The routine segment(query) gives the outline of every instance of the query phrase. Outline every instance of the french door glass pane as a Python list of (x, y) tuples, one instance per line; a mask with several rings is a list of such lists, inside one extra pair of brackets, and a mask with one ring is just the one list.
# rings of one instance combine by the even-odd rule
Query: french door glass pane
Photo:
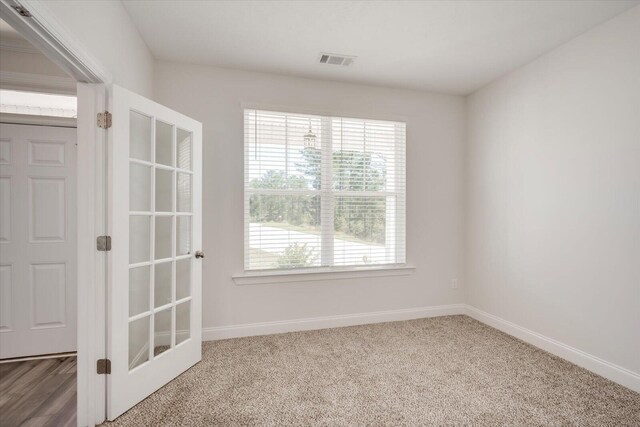
[(191, 259), (184, 259), (176, 262), (176, 300), (180, 300), (186, 297), (190, 296), (191, 272)]
[(191, 216), (178, 216), (177, 218), (176, 233), (177, 237), (176, 244), (176, 255), (185, 255), (191, 252)]
[(146, 161), (151, 161), (151, 129), (152, 123), (151, 118), (131, 110), (130, 115), (130, 157), (133, 158)]
[(172, 262), (166, 262), (155, 265), (154, 286), (154, 307), (159, 307), (171, 303), (172, 298), (171, 294), (172, 280)]
[(144, 165), (134, 163), (130, 163), (130, 211), (151, 211), (151, 167)]
[(155, 314), (154, 323), (154, 357), (168, 350), (171, 346), (171, 341), (172, 309), (170, 306), (169, 308), (161, 311)]
[(129, 323), (129, 369), (131, 370), (149, 360), (149, 348), (150, 316), (146, 316)]
[(177, 128), (177, 140), (176, 149), (177, 167), (182, 169), (191, 170), (191, 133), (184, 130)]
[(160, 121), (156, 121), (156, 163), (171, 166), (173, 166), (173, 126), (169, 124)]
[(190, 338), (190, 320), (191, 318), (190, 301), (187, 301), (176, 306), (176, 345), (180, 343), (185, 341)]
[(149, 310), (150, 294), (150, 266), (144, 266), (142, 267), (132, 268), (129, 272), (129, 316), (134, 316)]
[(156, 216), (155, 221), (155, 260), (163, 259), (171, 257), (172, 246), (171, 242), (172, 238), (172, 226), (173, 216)]
[(176, 204), (178, 212), (191, 212), (191, 175), (184, 173), (177, 173), (177, 191)]
[(173, 211), (172, 201), (173, 187), (173, 172), (165, 169), (156, 169), (156, 179), (155, 184), (156, 188), (155, 191), (156, 199), (155, 208), (156, 212), (169, 212)]
[(129, 256), (131, 264), (149, 261), (150, 259), (150, 236), (151, 216), (133, 215), (130, 216), (129, 239)]

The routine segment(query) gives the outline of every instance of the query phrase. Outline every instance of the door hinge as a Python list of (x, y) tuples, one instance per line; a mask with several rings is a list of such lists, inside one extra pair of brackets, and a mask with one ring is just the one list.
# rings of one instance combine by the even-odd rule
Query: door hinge
[(100, 251), (110, 251), (111, 249), (111, 236), (98, 236), (97, 239), (97, 250)]
[(111, 363), (110, 359), (98, 359), (97, 362), (97, 374), (111, 374)]
[(97, 126), (100, 128), (106, 129), (111, 128), (112, 124), (112, 115), (110, 112), (106, 111), (105, 112), (101, 112), (97, 114)]

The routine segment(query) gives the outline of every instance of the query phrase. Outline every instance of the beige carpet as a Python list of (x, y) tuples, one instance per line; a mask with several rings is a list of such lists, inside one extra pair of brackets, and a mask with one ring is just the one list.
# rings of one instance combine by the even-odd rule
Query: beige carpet
[(466, 316), (451, 316), (437, 318), (228, 340), (203, 343), (203, 361), (119, 418), (112, 426), (462, 426), (640, 426), (640, 394), (634, 392), (482, 324)]

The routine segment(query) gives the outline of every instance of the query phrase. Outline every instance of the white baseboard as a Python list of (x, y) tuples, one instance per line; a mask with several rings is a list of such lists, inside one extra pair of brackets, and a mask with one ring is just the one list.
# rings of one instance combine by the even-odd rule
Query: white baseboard
[(592, 355), (530, 330), (491, 314), (487, 313), (469, 305), (465, 305), (465, 314), (479, 321), (564, 359), (628, 388), (640, 393), (640, 374), (636, 373)]
[(424, 318), (451, 315), (457, 315), (464, 314), (464, 304), (454, 304), (439, 306), (425, 307), (353, 314), (329, 316), (247, 324), (217, 327), (203, 328), (202, 335), (205, 341), (273, 334), (298, 331), (314, 330), (339, 327)]

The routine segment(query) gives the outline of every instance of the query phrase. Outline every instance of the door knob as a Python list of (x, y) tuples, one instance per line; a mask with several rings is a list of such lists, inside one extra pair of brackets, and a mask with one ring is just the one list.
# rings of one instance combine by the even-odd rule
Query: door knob
[(205, 253), (202, 251), (197, 251), (195, 252), (195, 256), (198, 260), (199, 258), (203, 258), (205, 257)]

